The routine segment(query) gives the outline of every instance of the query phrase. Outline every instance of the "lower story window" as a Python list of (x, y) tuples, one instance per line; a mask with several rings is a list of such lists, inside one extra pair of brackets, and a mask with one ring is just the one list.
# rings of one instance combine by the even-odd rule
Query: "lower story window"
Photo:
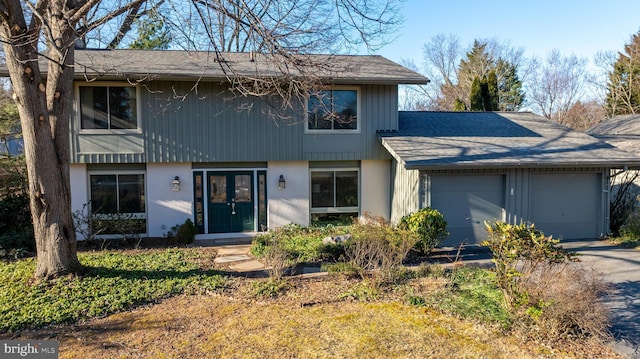
[(144, 174), (96, 174), (90, 176), (90, 190), (91, 210), (99, 224), (97, 228), (100, 228), (101, 234), (146, 233), (146, 218), (145, 197)]
[(317, 223), (321, 223), (325, 222), (330, 223), (349, 223), (352, 217), (357, 217), (359, 212), (359, 172), (356, 170), (316, 170), (311, 172), (311, 212), (312, 222)]

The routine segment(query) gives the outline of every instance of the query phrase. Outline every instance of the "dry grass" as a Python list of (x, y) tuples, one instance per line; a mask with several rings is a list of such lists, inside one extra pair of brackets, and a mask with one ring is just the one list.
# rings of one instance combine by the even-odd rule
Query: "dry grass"
[[(406, 357), (411, 358), (546, 358), (617, 357), (603, 346), (590, 348), (588, 352), (567, 353), (505, 334), (498, 328), (463, 320), (423, 307), (416, 307), (400, 304), (391, 293), (372, 303), (337, 299), (358, 281), (342, 278), (311, 279), (292, 279), (292, 288), (277, 298), (257, 298), (250, 296), (252, 280), (236, 279), (232, 288), (222, 294), (174, 297), (152, 306), (148, 306), (79, 324), (22, 333), (21, 338), (54, 338), (61, 342), (60, 358), (301, 358), (365, 357), (370, 358)], [(420, 278), (417, 287), (425, 291), (438, 290), (440, 283), (427, 284), (428, 279)]]

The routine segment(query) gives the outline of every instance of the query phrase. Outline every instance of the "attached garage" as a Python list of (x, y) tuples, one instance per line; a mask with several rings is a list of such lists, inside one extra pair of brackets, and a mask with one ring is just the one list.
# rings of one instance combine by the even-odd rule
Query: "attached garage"
[(544, 174), (534, 173), (531, 177), (531, 212), (530, 217), (532, 222), (545, 233), (553, 234), (557, 238), (575, 239), (590, 238), (597, 238), (601, 232), (598, 225), (602, 207), (602, 194), (600, 176), (595, 173)]
[(640, 158), (579, 132), (572, 130), (533, 113), (459, 112), (399, 112), (399, 131), (378, 133), (381, 141), (394, 160), (391, 218), (392, 222), (422, 207), (433, 207), (444, 214), (451, 235), (444, 245), (474, 244), (486, 239), (485, 221), (502, 220), (511, 224), (533, 223), (546, 234), (563, 239), (597, 238), (608, 233), (608, 217), (609, 207), (608, 176), (611, 168), (640, 166)]
[(504, 220), (505, 192), (505, 175), (436, 175), (430, 176), (430, 201), (431, 207), (439, 210), (446, 217), (448, 230), (451, 234), (449, 238), (443, 245), (457, 245), (461, 243), (478, 243), (486, 237), (484, 221)]

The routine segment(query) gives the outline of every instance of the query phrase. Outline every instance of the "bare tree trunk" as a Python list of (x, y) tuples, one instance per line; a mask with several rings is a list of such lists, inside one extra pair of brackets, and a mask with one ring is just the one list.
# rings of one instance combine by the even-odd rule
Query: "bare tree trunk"
[(73, 80), (73, 67), (68, 65), (73, 64), (73, 29), (64, 25), (64, 19), (60, 17), (58, 26), (51, 26), (52, 34), (60, 43), (53, 46), (47, 55), (50, 59), (46, 83), (38, 68), (38, 58), (37, 45), (38, 29), (27, 28), (26, 23), (17, 18), (16, 27), (2, 27), (3, 37), (12, 39), (11, 43), (4, 43), (5, 56), (21, 121), (29, 185), (30, 205), (36, 242), (37, 264), (34, 279), (48, 279), (71, 273), (77, 273), (81, 268), (76, 251), (76, 237), (72, 222), (69, 177), (69, 119), (71, 112)]

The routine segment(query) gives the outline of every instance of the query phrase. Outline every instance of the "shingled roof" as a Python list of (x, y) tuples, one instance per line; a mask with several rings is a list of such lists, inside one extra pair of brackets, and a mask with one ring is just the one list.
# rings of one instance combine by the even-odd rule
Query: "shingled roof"
[(602, 166), (611, 167), (640, 165), (640, 159), (636, 156), (612, 146), (586, 134), (572, 130), (533, 113), (496, 112), (399, 112), (399, 131), (378, 133), (383, 146), (408, 169), (491, 168), (518, 167), (581, 167)]
[[(234, 74), (242, 76), (277, 77), (282, 76), (282, 71), (278, 70), (273, 58), (259, 53), (220, 53), (196, 51), (120, 49), (122, 50), (75, 50), (75, 74), (78, 79), (88, 78), (113, 79), (162, 79), (177, 80), (202, 79), (225, 80)], [(318, 69), (314, 74), (318, 76), (325, 82), (339, 84), (343, 83), (354, 84), (425, 84), (429, 82), (427, 78), (407, 68), (380, 56), (338, 55), (297, 55), (300, 62), (308, 60), (313, 63), (330, 65)], [(8, 76), (6, 68), (0, 68), (0, 75)], [(47, 71), (44, 59), (40, 64), (42, 70)], [(291, 75), (296, 77), (297, 71), (290, 66)]]
[(624, 150), (631, 152), (637, 155), (640, 154), (640, 115), (634, 114), (636, 115), (619, 115), (605, 120), (591, 128), (586, 132), (589, 134), (604, 141)]

